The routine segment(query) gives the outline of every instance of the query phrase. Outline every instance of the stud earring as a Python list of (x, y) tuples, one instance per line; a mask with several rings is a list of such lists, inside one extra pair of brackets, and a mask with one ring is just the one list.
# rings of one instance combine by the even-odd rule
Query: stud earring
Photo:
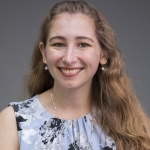
[(104, 66), (101, 66), (101, 69), (102, 71), (106, 69), (105, 68)]
[(45, 66), (45, 70), (48, 70), (48, 68), (49, 67)]

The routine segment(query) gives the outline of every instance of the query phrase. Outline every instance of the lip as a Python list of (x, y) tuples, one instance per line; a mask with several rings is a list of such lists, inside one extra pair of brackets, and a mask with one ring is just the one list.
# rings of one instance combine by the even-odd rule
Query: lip
[(71, 77), (75, 76), (80, 73), (83, 68), (70, 68), (62, 67), (58, 67), (58, 68), (63, 75), (67, 77)]

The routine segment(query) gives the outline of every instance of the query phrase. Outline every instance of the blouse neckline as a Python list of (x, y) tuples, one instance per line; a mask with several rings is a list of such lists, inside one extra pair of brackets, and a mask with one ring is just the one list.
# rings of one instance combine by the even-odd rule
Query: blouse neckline
[[(46, 110), (46, 109), (42, 104), (38, 97), (38, 95), (36, 95), (35, 98), (36, 98), (38, 103), (43, 110), (52, 118), (61, 119), (56, 117), (55, 117)], [(63, 119), (60, 120), (64, 121), (68, 121), (66, 122), (81, 120), (79, 119), (84, 119), (85, 117), (89, 117), (90, 119), (91, 120), (92, 120), (91, 113), (92, 112), (88, 112), (87, 114), (83, 116), (76, 119), (69, 120)]]

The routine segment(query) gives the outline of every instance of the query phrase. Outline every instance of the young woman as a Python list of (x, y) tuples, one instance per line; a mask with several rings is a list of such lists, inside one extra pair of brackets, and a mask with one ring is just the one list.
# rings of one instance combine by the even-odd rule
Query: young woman
[(27, 88), (30, 99), (20, 102), (12, 102), (9, 107), (2, 111), (0, 117), (0, 149), (11, 150), (60, 150), (131, 150), (146, 150), (150, 149), (150, 135), (149, 120), (144, 113), (132, 89), (131, 84), (124, 70), (121, 54), (116, 45), (113, 32), (102, 15), (92, 6), (83, 1), (64, 1), (54, 5), (46, 16), (40, 29), (38, 41), (35, 47), (29, 72), (27, 76)]

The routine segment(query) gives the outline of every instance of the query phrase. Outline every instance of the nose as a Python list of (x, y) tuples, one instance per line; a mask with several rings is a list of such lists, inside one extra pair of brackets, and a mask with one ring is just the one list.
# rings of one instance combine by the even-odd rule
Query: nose
[(68, 47), (65, 52), (62, 60), (63, 60), (63, 64), (64, 63), (67, 65), (71, 65), (77, 61), (77, 57), (75, 52), (75, 48), (71, 47)]

